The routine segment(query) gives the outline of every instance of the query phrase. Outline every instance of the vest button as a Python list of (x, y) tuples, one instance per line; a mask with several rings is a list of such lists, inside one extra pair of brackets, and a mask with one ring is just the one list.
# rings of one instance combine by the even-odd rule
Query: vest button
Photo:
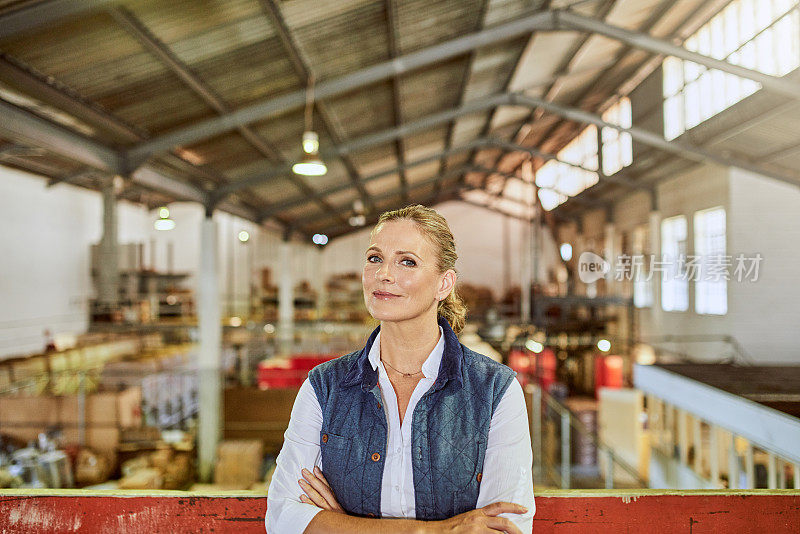
[(373, 513), (369, 513), (368, 515), (367, 513), (367, 517), (374, 518), (377, 516)]
[(323, 434), (322, 439), (323, 443), (327, 443), (328, 439), (328, 435), (327, 434)]
[(375, 462), (379, 461), (380, 459), (380, 454), (378, 453), (373, 453), (371, 457), (372, 461)]
[(482, 473), (478, 473), (476, 477), (477, 482), (480, 483), (482, 479)]

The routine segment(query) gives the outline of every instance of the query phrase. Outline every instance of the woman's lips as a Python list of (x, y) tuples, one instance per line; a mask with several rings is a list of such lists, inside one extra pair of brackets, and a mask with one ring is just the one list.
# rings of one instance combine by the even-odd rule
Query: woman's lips
[(390, 300), (390, 299), (399, 297), (399, 295), (396, 295), (388, 292), (378, 291), (374, 291), (373, 296), (379, 299), (384, 300)]

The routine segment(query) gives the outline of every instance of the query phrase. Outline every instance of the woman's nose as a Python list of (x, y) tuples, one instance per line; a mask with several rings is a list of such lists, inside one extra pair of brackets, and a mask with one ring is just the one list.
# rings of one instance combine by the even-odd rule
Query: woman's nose
[(381, 266), (376, 273), (379, 279), (383, 281), (390, 281), (394, 278), (390, 271), (390, 266), (388, 262), (384, 262)]

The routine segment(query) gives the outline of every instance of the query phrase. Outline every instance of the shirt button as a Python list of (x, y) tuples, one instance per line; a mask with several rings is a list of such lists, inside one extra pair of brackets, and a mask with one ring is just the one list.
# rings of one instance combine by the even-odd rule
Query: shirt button
[(376, 462), (380, 460), (380, 454), (376, 452), (372, 454), (371, 458), (373, 462)]
[(394, 487), (395, 491), (399, 492), (400, 490), (400, 489), (399, 485), (395, 485)]
[(396, 450), (396, 451), (398, 454), (401, 453), (401, 449), (399, 446)]

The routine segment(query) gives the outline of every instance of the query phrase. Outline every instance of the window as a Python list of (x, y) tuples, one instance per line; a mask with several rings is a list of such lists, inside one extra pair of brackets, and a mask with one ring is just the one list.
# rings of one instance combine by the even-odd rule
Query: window
[[(800, 13), (798, 0), (734, 0), (684, 42), (684, 47), (689, 50), (775, 76), (783, 76), (800, 67)], [(673, 57), (668, 57), (663, 61), (664, 136), (670, 140), (757, 91), (760, 87), (759, 83)]]
[[(607, 127), (601, 129), (602, 143), (602, 170), (605, 175), (610, 176), (632, 163), (632, 141), (631, 134)], [(631, 106), (629, 98), (624, 97), (604, 112), (602, 118), (607, 122), (626, 128), (631, 128)]]
[[(535, 183), (539, 188), (538, 195), (544, 209), (549, 211), (566, 201), (571, 196), (575, 196), (598, 182), (598, 174), (587, 169), (598, 170), (598, 143), (596, 126), (592, 125), (583, 130), (580, 134), (566, 145), (557, 155), (560, 161), (552, 160), (541, 166), (536, 173)], [(564, 162), (585, 167), (585, 169), (575, 167)]]
[(661, 260), (658, 266), (654, 265), (654, 273), (657, 269), (661, 271), (661, 288), (662, 292), (661, 301), (663, 311), (686, 311), (688, 307), (688, 282), (685, 276), (686, 244), (687, 232), (687, 221), (685, 216), (678, 216), (665, 219), (661, 223)]
[(718, 207), (696, 212), (694, 216), (694, 241), (695, 253), (699, 258), (701, 269), (700, 273), (695, 282), (695, 309), (698, 314), (708, 314), (723, 315), (727, 313), (727, 279), (726, 248), (726, 216), (724, 208)]
[(631, 256), (633, 283), (633, 298), (634, 306), (638, 308), (651, 307), (653, 302), (652, 281), (649, 275), (650, 271), (649, 258), (649, 229), (648, 225), (637, 226), (633, 231), (632, 236)]

